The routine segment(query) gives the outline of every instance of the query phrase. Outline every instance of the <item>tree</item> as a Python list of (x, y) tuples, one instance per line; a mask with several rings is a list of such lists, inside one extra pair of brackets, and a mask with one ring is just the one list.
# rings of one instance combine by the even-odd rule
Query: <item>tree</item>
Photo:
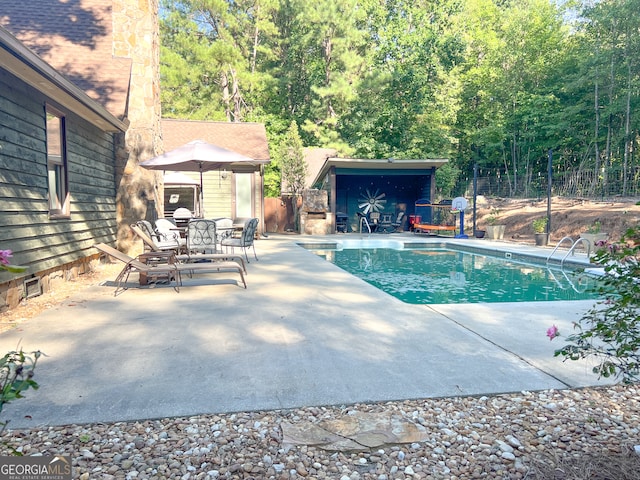
[(348, 111), (339, 124), (339, 133), (356, 150), (355, 155), (362, 158), (426, 158), (430, 156), (448, 156), (452, 150), (453, 141), (450, 128), (458, 111), (456, 65), (461, 60), (462, 46), (449, 23), (456, 2), (440, 1), (441, 2), (394, 0), (383, 2), (371, 0), (360, 2), (366, 13), (366, 30), (369, 38), (366, 59), (368, 67), (363, 74), (357, 89), (357, 97), (349, 103)]
[(263, 104), (268, 104), (268, 99), (263, 96), (274, 85), (269, 70), (261, 67), (272, 57), (267, 42), (279, 34), (271, 19), (278, 5), (274, 0), (243, 0), (231, 2), (224, 0), (163, 0), (160, 23), (161, 43), (161, 74), (163, 113), (173, 117), (215, 120), (240, 121), (260, 115)]
[(352, 153), (352, 149), (341, 137), (338, 130), (339, 124), (346, 112), (346, 106), (355, 98), (364, 65), (365, 33), (358, 25), (363, 13), (356, 0), (316, 0), (311, 2), (304, 2), (299, 18), (300, 26), (298, 39), (306, 57), (307, 71), (313, 80), (308, 93), (309, 117), (301, 124), (303, 130), (313, 138), (314, 144), (335, 149), (345, 154)]
[(307, 172), (307, 167), (305, 159), (302, 141), (299, 134), (296, 122), (292, 120), (281, 148), (279, 161), (282, 179), (283, 191), (291, 195), (295, 226), (295, 231), (299, 231), (298, 199), (302, 194), (305, 187)]
[[(258, 121), (266, 124), (272, 151), (277, 152), (291, 121), (295, 121), (304, 144), (337, 149), (340, 155), (367, 158), (410, 158), (449, 157), (461, 180), (468, 175), (473, 164), (507, 178), (512, 194), (535, 195), (529, 189), (546, 170), (548, 149), (553, 148), (556, 175), (589, 174), (593, 184), (604, 185), (617, 179), (630, 192), (624, 182), (638, 167), (637, 148), (640, 117), (634, 114), (640, 106), (640, 64), (635, 55), (640, 45), (640, 0), (608, 0), (581, 3), (544, 0), (412, 0), (161, 0), (161, 74), (163, 113), (169, 117), (237, 121)], [(268, 170), (270, 194), (277, 193), (277, 154)]]

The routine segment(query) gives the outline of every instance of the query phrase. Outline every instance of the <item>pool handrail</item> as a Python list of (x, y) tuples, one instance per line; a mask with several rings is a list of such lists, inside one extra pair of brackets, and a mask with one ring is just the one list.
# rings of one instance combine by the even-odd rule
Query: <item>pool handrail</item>
[[(586, 287), (581, 289), (577, 288), (574, 283), (569, 277), (565, 271), (561, 267), (560, 271), (570, 287), (577, 293), (583, 293), (586, 291)], [(557, 278), (551, 269), (547, 266), (547, 270), (551, 279), (557, 284), (560, 289), (565, 290), (565, 288), (562, 284)]]
[(585, 243), (586, 241), (587, 258), (591, 257), (590, 256), (591, 244), (587, 239), (580, 237), (575, 241), (570, 249), (562, 260), (561, 262), (561, 266), (562, 266), (567, 257), (574, 252), (575, 248), (581, 243)]
[[(547, 265), (548, 264), (550, 260), (558, 249), (566, 240), (570, 241), (573, 246), (574, 242), (574, 239), (570, 236), (565, 236), (560, 240), (549, 255), (546, 260)], [(561, 260), (561, 266), (566, 257), (566, 256)], [(570, 250), (571, 252), (571, 248), (570, 246)]]

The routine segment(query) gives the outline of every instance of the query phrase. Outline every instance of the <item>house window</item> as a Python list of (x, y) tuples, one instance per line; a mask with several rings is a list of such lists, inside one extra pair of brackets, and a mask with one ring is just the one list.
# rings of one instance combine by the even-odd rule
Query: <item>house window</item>
[(47, 105), (46, 110), (46, 132), (47, 154), (48, 177), (49, 203), (50, 216), (55, 217), (65, 217), (69, 216), (68, 174), (67, 170), (66, 147), (65, 124), (65, 117), (59, 112)]

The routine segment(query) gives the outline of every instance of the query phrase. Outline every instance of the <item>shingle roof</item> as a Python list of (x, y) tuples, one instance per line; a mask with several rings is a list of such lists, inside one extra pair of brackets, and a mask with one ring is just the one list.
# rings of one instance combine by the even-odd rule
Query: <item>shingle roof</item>
[(304, 154), (307, 165), (307, 173), (305, 183), (306, 188), (311, 188), (314, 180), (328, 158), (336, 156), (337, 152), (335, 149), (310, 147), (304, 149)]
[(130, 78), (131, 59), (113, 57), (112, 16), (111, 1), (99, 0), (80, 0), (65, 2), (58, 0), (0, 0), (0, 24), (6, 28), (24, 44), (118, 118), (124, 118)]
[(194, 140), (202, 140), (220, 147), (228, 149), (257, 160), (269, 160), (270, 158), (265, 126), (259, 123), (223, 122), (215, 122), (169, 119), (162, 119), (162, 126), (164, 151), (167, 152)]

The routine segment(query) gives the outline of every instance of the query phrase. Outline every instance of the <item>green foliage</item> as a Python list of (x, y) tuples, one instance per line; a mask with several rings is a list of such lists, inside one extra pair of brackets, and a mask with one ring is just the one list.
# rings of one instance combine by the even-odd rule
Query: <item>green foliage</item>
[(486, 223), (491, 226), (493, 226), (499, 224), (500, 216), (501, 216), (501, 212), (498, 208), (493, 208), (490, 213), (487, 217), (486, 219)]
[[(33, 379), (34, 374), (37, 362), (41, 355), (41, 352), (37, 351), (27, 355), (22, 350), (9, 352), (0, 359), (0, 413), (5, 405), (17, 399), (23, 398), (23, 393), (29, 389), (39, 389), (38, 385)], [(0, 422), (0, 433), (3, 431), (8, 422)]]
[(450, 198), (456, 185), (457, 180), (460, 173), (460, 170), (451, 163), (448, 163), (436, 170), (436, 187), (440, 196), (444, 198)]
[(0, 271), (7, 271), (13, 273), (21, 273), (26, 271), (27, 267), (21, 266), (13, 265), (9, 263), (9, 259), (13, 256), (11, 250), (0, 250)]
[(282, 183), (283, 193), (288, 193), (294, 197), (293, 208), (295, 227), (297, 232), (299, 225), (297, 202), (297, 197), (301, 195), (305, 187), (307, 172), (307, 165), (305, 159), (303, 145), (298, 131), (298, 127), (295, 121), (292, 121), (283, 142), (280, 146), (279, 161)]
[(280, 149), (279, 161), (283, 184), (287, 192), (295, 196), (300, 195), (305, 187), (306, 176), (307, 172), (302, 141), (299, 134), (296, 122), (291, 122), (284, 141)]
[(561, 356), (566, 359), (575, 360), (586, 358), (594, 358), (598, 363), (592, 371), (600, 377), (613, 377), (626, 382), (634, 382), (640, 380), (640, 279), (640, 225), (628, 230), (619, 242), (599, 242), (593, 261), (604, 266), (605, 275), (599, 279), (597, 289), (603, 299), (595, 304), (574, 326), (577, 331), (566, 338), (568, 344), (555, 351), (555, 356)]
[(601, 232), (602, 226), (600, 221), (595, 221), (594, 223), (590, 225), (587, 229), (587, 233), (593, 234), (597, 234)]
[[(593, 176), (593, 189), (599, 189), (614, 176), (609, 171), (631, 171), (638, 166), (638, 155), (631, 155), (640, 130), (640, 117), (631, 114), (640, 108), (640, 64), (634, 57), (640, 46), (640, 0), (620, 2), (590, 2), (594, 5), (567, 16), (566, 8), (577, 8), (575, 2), (472, 0), (405, 1), (401, 0), (286, 0), (163, 0), (161, 12), (161, 90), (163, 114), (168, 117), (237, 121), (256, 121), (266, 123), (272, 152), (277, 152), (290, 122), (297, 122), (304, 145), (336, 149), (340, 155), (362, 158), (450, 158), (450, 171), (441, 173), (439, 189), (449, 190), (451, 181), (467, 178), (475, 162), (486, 172), (499, 173), (508, 181), (512, 194), (524, 194), (546, 175), (547, 153), (553, 148), (557, 176), (576, 169)], [(266, 168), (267, 194), (278, 194), (279, 165)]]
[(547, 217), (541, 217), (533, 220), (532, 225), (535, 234), (536, 233), (545, 233), (547, 225), (548, 219)]

